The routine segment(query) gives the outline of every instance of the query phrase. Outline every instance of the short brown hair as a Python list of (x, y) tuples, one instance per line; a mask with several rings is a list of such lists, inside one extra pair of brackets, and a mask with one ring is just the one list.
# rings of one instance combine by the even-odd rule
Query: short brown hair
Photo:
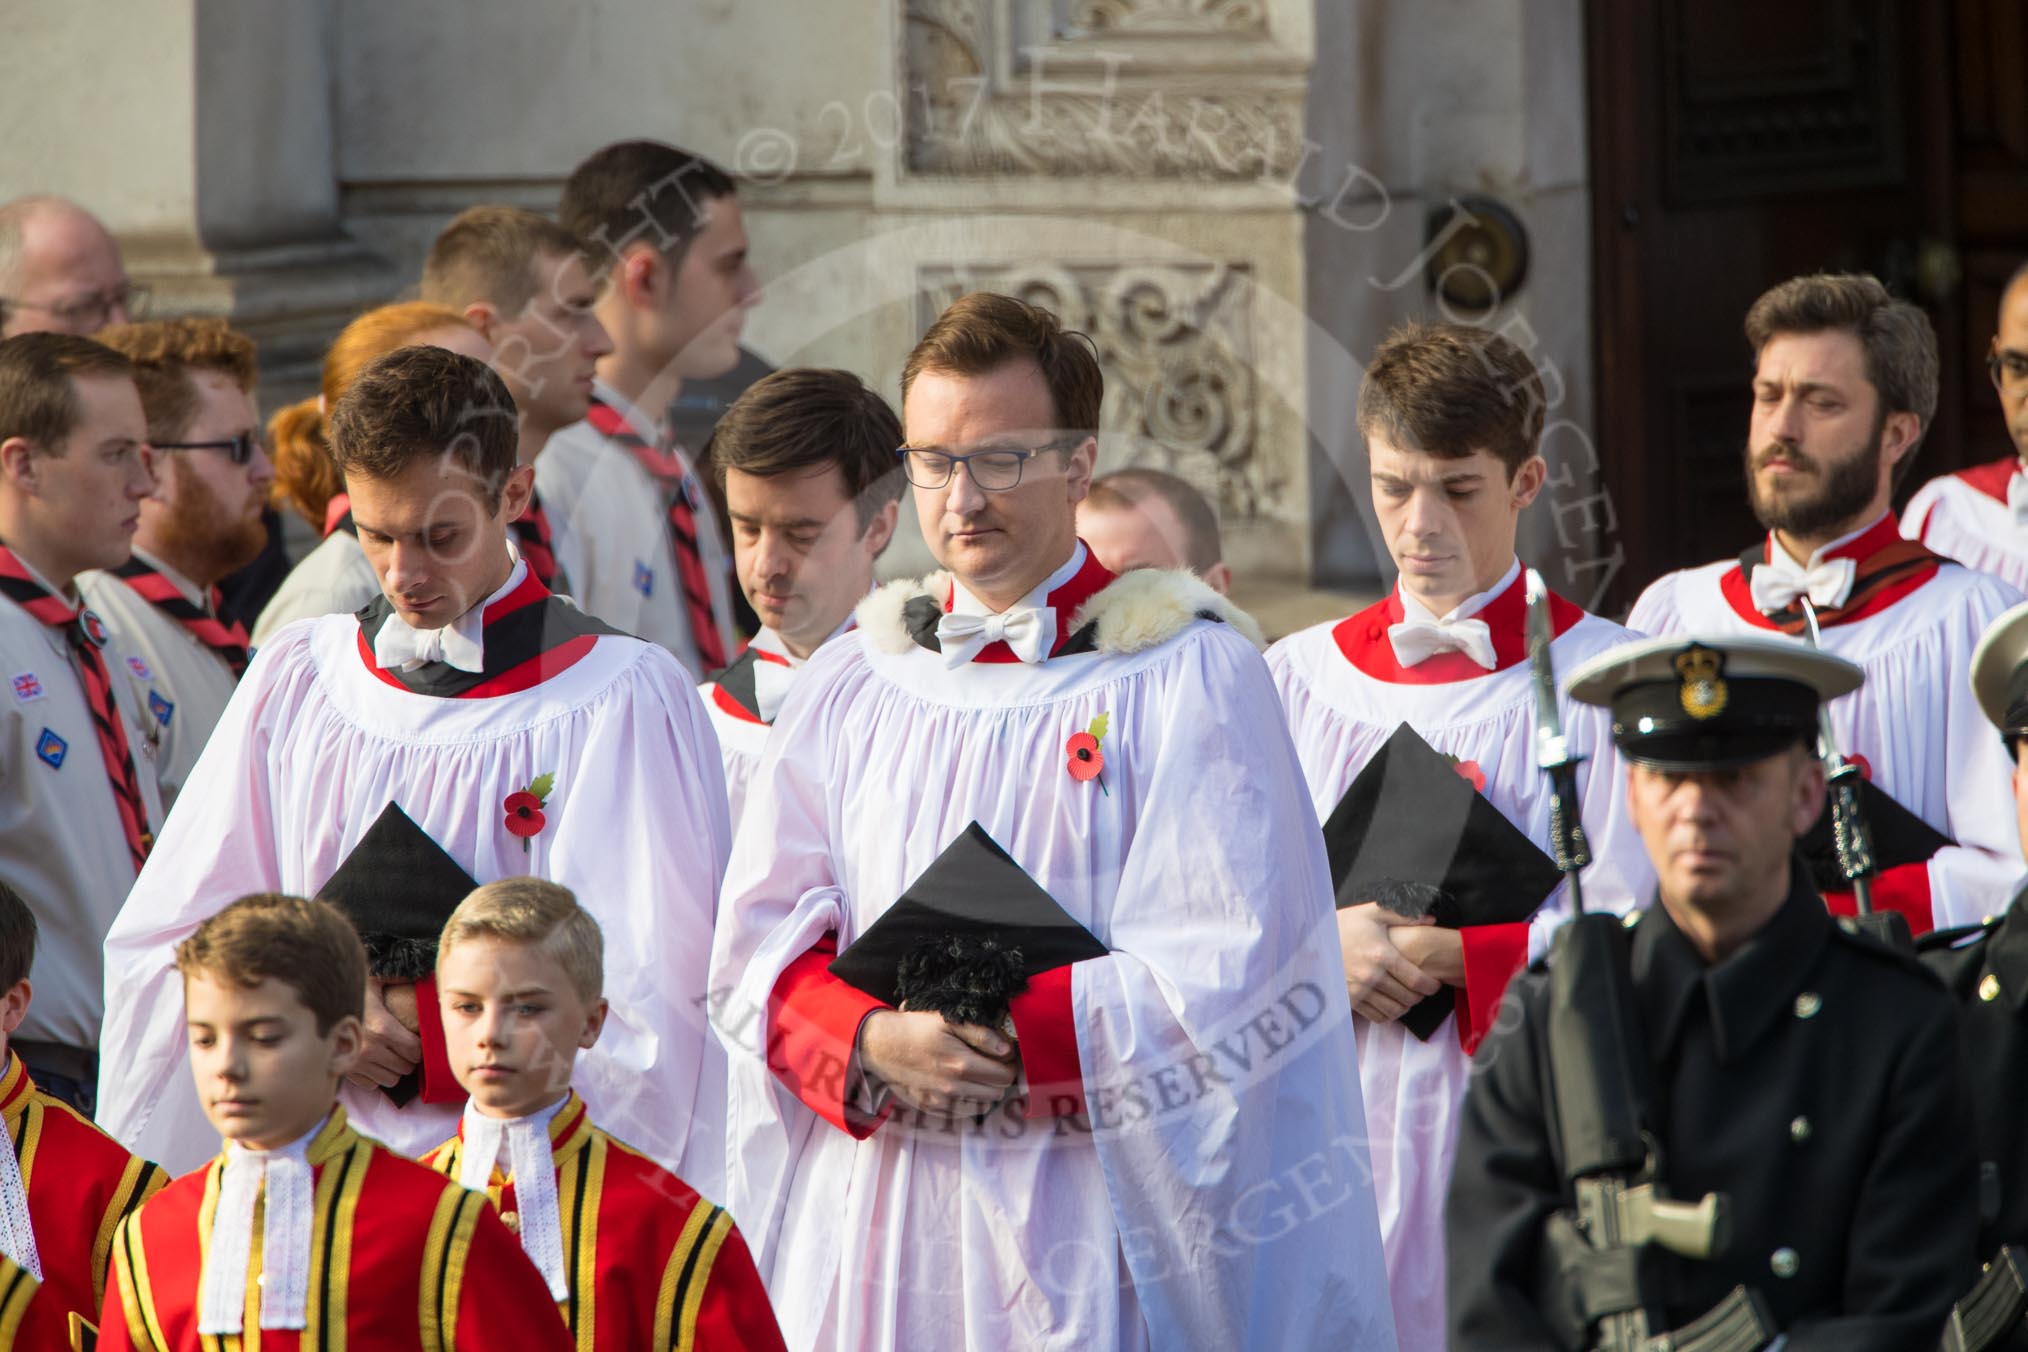
[(227, 377), (244, 393), (252, 395), (257, 379), (257, 357), (254, 342), (218, 317), (185, 317), (110, 326), (96, 335), (97, 340), (127, 356), (134, 365), (134, 376), (141, 398), (151, 441), (177, 441), (186, 434), (198, 408), (197, 388), (189, 373), (195, 370), (214, 371)]
[(0, 992), (10, 989), (30, 975), (37, 942), (37, 925), (32, 912), (20, 895), (7, 883), (0, 881)]
[(601, 928), (568, 888), (539, 878), (522, 875), (485, 884), (466, 896), (446, 922), (437, 947), (437, 966), (458, 943), (484, 938), (539, 948), (543, 955), (559, 963), (579, 997), (589, 1005), (601, 997), (603, 982), (603, 945)]
[(1148, 467), (1129, 467), (1104, 475), (1093, 482), (1085, 500), (1086, 508), (1102, 511), (1139, 511), (1143, 502), (1155, 497), (1166, 503), (1184, 530), (1183, 551), (1187, 565), (1200, 576), (1223, 560), (1219, 523), (1214, 508), (1202, 493), (1176, 474)]
[(1056, 429), (1091, 436), (1098, 431), (1104, 383), (1094, 344), (1082, 333), (1064, 329), (1055, 314), (1007, 295), (976, 291), (953, 302), (928, 329), (908, 356), (900, 383), (904, 403), (916, 377), (925, 371), (964, 377), (985, 376), (1012, 362), (1031, 361), (1040, 370), (1051, 396)]
[(562, 189), (558, 217), (563, 228), (582, 243), (588, 267), (603, 276), (627, 248), (636, 243), (649, 244), (675, 267), (707, 223), (709, 202), (736, 194), (736, 182), (725, 170), (699, 154), (650, 139), (612, 143), (592, 153), (574, 168)]
[[(1745, 317), (1744, 330), (1757, 359), (1768, 342), (1780, 334), (1807, 335), (1836, 330), (1852, 334), (1864, 349), (1867, 377), (1879, 394), (1881, 420), (1890, 412), (1914, 413), (1919, 423), (1916, 447), (1930, 426), (1938, 401), (1940, 360), (1934, 329), (1926, 313), (1914, 304), (1894, 298), (1877, 278), (1870, 275), (1822, 273), (1791, 278), (1769, 289), (1756, 300)], [(1894, 478), (1897, 485), (1915, 460), (1913, 449), (1896, 466)]]
[(412, 345), (378, 359), (361, 374), (331, 411), (330, 434), (333, 456), (341, 472), (381, 480), (396, 478), (424, 459), (446, 455), (479, 480), (489, 505), (497, 507), (500, 493), (517, 463), (518, 421), (516, 406), (501, 377), (483, 362), (442, 348)]
[(1384, 435), (1395, 447), (1447, 459), (1462, 459), (1484, 449), (1502, 462), (1510, 480), (1538, 449), (1546, 412), (1545, 388), (1539, 372), (1526, 353), (1497, 333), (1460, 324), (1411, 322), (1395, 328), (1379, 345), (1366, 369), (1357, 404), (1357, 423), (1363, 436)]
[(292, 988), (314, 1015), (320, 1037), (347, 1016), (363, 1019), (367, 958), (358, 934), (344, 912), (327, 902), (271, 893), (244, 895), (205, 921), (175, 949), (176, 967), (186, 982), (199, 974), (245, 989), (271, 978)]
[(479, 302), (490, 303), (506, 320), (521, 315), (538, 289), (537, 262), (546, 257), (568, 257), (580, 254), (580, 243), (569, 231), (534, 211), (510, 206), (478, 205), (461, 212), (436, 238), (423, 267), (420, 300), (457, 309)]
[(125, 355), (92, 339), (57, 333), (35, 332), (0, 340), (0, 441), (20, 436), (48, 455), (61, 455), (65, 441), (76, 427), (82, 412), (74, 383), (79, 377), (133, 378), (133, 364)]
[(884, 505), (899, 499), (902, 481), (896, 452), (902, 442), (902, 427), (892, 408), (856, 375), (839, 369), (787, 368), (770, 373), (744, 391), (723, 413), (704, 452), (722, 491), (728, 468), (764, 478), (830, 464), (837, 466), (856, 507), (862, 532)]

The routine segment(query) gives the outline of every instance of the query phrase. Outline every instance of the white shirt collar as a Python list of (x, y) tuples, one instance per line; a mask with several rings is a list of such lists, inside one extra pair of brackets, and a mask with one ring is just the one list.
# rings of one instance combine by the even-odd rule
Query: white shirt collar
[[(1797, 562), (1798, 569), (1806, 571), (1815, 568), (1835, 551), (1875, 529), (1890, 513), (1883, 513), (1859, 528), (1827, 543), (1814, 552), (1806, 562)], [(1768, 537), (1770, 550), (1780, 552), (1794, 562), (1794, 557), (1781, 542), (1777, 534), (1771, 530)]]
[[(553, 1105), (518, 1118), (499, 1118), (483, 1112), (468, 1097), (464, 1111), (467, 1138), (472, 1135), (472, 1124), (481, 1119), (500, 1124), (504, 1128), (523, 1121), (538, 1128), (546, 1140), (551, 1125), (570, 1100), (567, 1093)], [(507, 1135), (503, 1130), (499, 1149), (495, 1160), (504, 1175), (512, 1175)]]
[(1468, 597), (1444, 616), (1437, 617), (1397, 582), (1397, 589), (1403, 612), (1404, 622), (1448, 624), (1473, 616), (1512, 586), (1521, 571), (1517, 555), (1497, 582), (1488, 589)]
[(484, 670), (484, 617), (486, 609), (521, 585), (529, 570), (510, 539), (506, 547), (512, 566), (504, 584), (478, 604), (472, 606), (446, 626), (431, 630), (416, 630), (403, 621), (397, 611), (391, 611), (375, 638), (375, 661), (385, 670), (408, 670), (438, 659), (458, 669), (475, 673)]
[[(792, 668), (800, 668), (809, 659), (796, 657), (787, 647), (781, 635), (770, 627), (762, 626), (749, 645), (754, 648), (781, 658)], [(856, 622), (856, 610), (848, 612), (844, 619), (825, 639), (825, 644), (841, 636), (850, 630)], [(874, 590), (869, 587), (868, 596)]]
[[(1014, 604), (1004, 609), (1009, 614), (1026, 609), (1047, 608), (1049, 596), (1076, 576), (1086, 562), (1087, 552), (1083, 542), (1079, 539), (1067, 561)], [(951, 613), (981, 615), (994, 613), (993, 609), (974, 595), (954, 577)]]
[(260, 1322), (261, 1329), (301, 1329), (305, 1327), (314, 1203), (308, 1148), (329, 1121), (329, 1113), (310, 1130), (285, 1145), (266, 1151), (254, 1151), (235, 1142), (227, 1142), (212, 1229), (200, 1276), (199, 1332), (210, 1334), (242, 1333), (246, 1282), (252, 1254), (252, 1224), (257, 1204), (264, 1197)]
[(17, 552), (15, 558), (32, 580), (48, 591), (74, 606), (82, 606), (82, 597), (74, 579), (68, 588), (59, 588), (43, 574), (26, 558)]

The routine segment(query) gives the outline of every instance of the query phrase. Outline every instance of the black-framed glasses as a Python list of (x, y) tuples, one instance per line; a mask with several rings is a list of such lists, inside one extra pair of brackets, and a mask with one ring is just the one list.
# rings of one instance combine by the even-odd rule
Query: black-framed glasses
[(992, 446), (962, 455), (933, 448), (899, 447), (896, 451), (908, 480), (914, 486), (929, 489), (943, 488), (949, 484), (959, 465), (964, 466), (981, 491), (1005, 491), (1018, 486), (1028, 461), (1045, 452), (1064, 449), (1076, 443), (1052, 443), (1032, 448), (1016, 446)]
[(69, 329), (99, 329), (109, 322), (115, 309), (123, 310), (129, 323), (143, 319), (149, 311), (152, 294), (149, 286), (129, 281), (103, 292), (59, 305), (55, 305), (0, 296), (0, 313), (9, 308), (36, 311), (50, 316)]
[(2028, 387), (2028, 355), (2013, 351), (1997, 351), (1989, 354), (1987, 362), (1990, 377), (1996, 389), (2006, 392), (2017, 391)]
[(156, 451), (202, 449), (212, 449), (226, 452), (232, 464), (240, 467), (249, 463), (256, 451), (264, 449), (264, 443), (258, 433), (248, 431), (240, 433), (228, 440), (216, 440), (192, 442), (150, 442), (151, 448)]

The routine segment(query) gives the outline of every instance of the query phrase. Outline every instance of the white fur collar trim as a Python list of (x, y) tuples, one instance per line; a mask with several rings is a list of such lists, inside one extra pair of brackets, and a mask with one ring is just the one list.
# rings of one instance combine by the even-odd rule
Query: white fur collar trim
[[(1187, 570), (1138, 569), (1121, 575), (1090, 599), (1074, 614), (1071, 633), (1096, 622), (1095, 646), (1101, 654), (1122, 655), (1153, 648), (1180, 633), (1202, 616), (1231, 626), (1259, 650), (1267, 646), (1257, 622)], [(879, 587), (857, 607), (858, 623), (877, 650), (900, 654), (915, 646), (903, 616), (909, 601), (925, 596), (941, 607), (952, 583), (949, 573), (940, 571), (919, 579), (896, 580)]]

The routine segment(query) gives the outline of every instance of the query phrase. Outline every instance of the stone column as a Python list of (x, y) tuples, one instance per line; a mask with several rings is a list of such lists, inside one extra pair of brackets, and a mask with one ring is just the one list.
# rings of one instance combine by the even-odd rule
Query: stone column
[(153, 0), (140, 6), (117, 0), (70, 0), (66, 4), (24, 6), (10, 14), (6, 56), (0, 56), (0, 123), (11, 130), (0, 146), (0, 197), (46, 190), (73, 198), (101, 217), (120, 239), (131, 274), (155, 289), (155, 314), (206, 313), (225, 315), (261, 344), (264, 402), (271, 406), (311, 391), (330, 335), (358, 310), (393, 294), (395, 275), (340, 229), (332, 126), (326, 0)]

